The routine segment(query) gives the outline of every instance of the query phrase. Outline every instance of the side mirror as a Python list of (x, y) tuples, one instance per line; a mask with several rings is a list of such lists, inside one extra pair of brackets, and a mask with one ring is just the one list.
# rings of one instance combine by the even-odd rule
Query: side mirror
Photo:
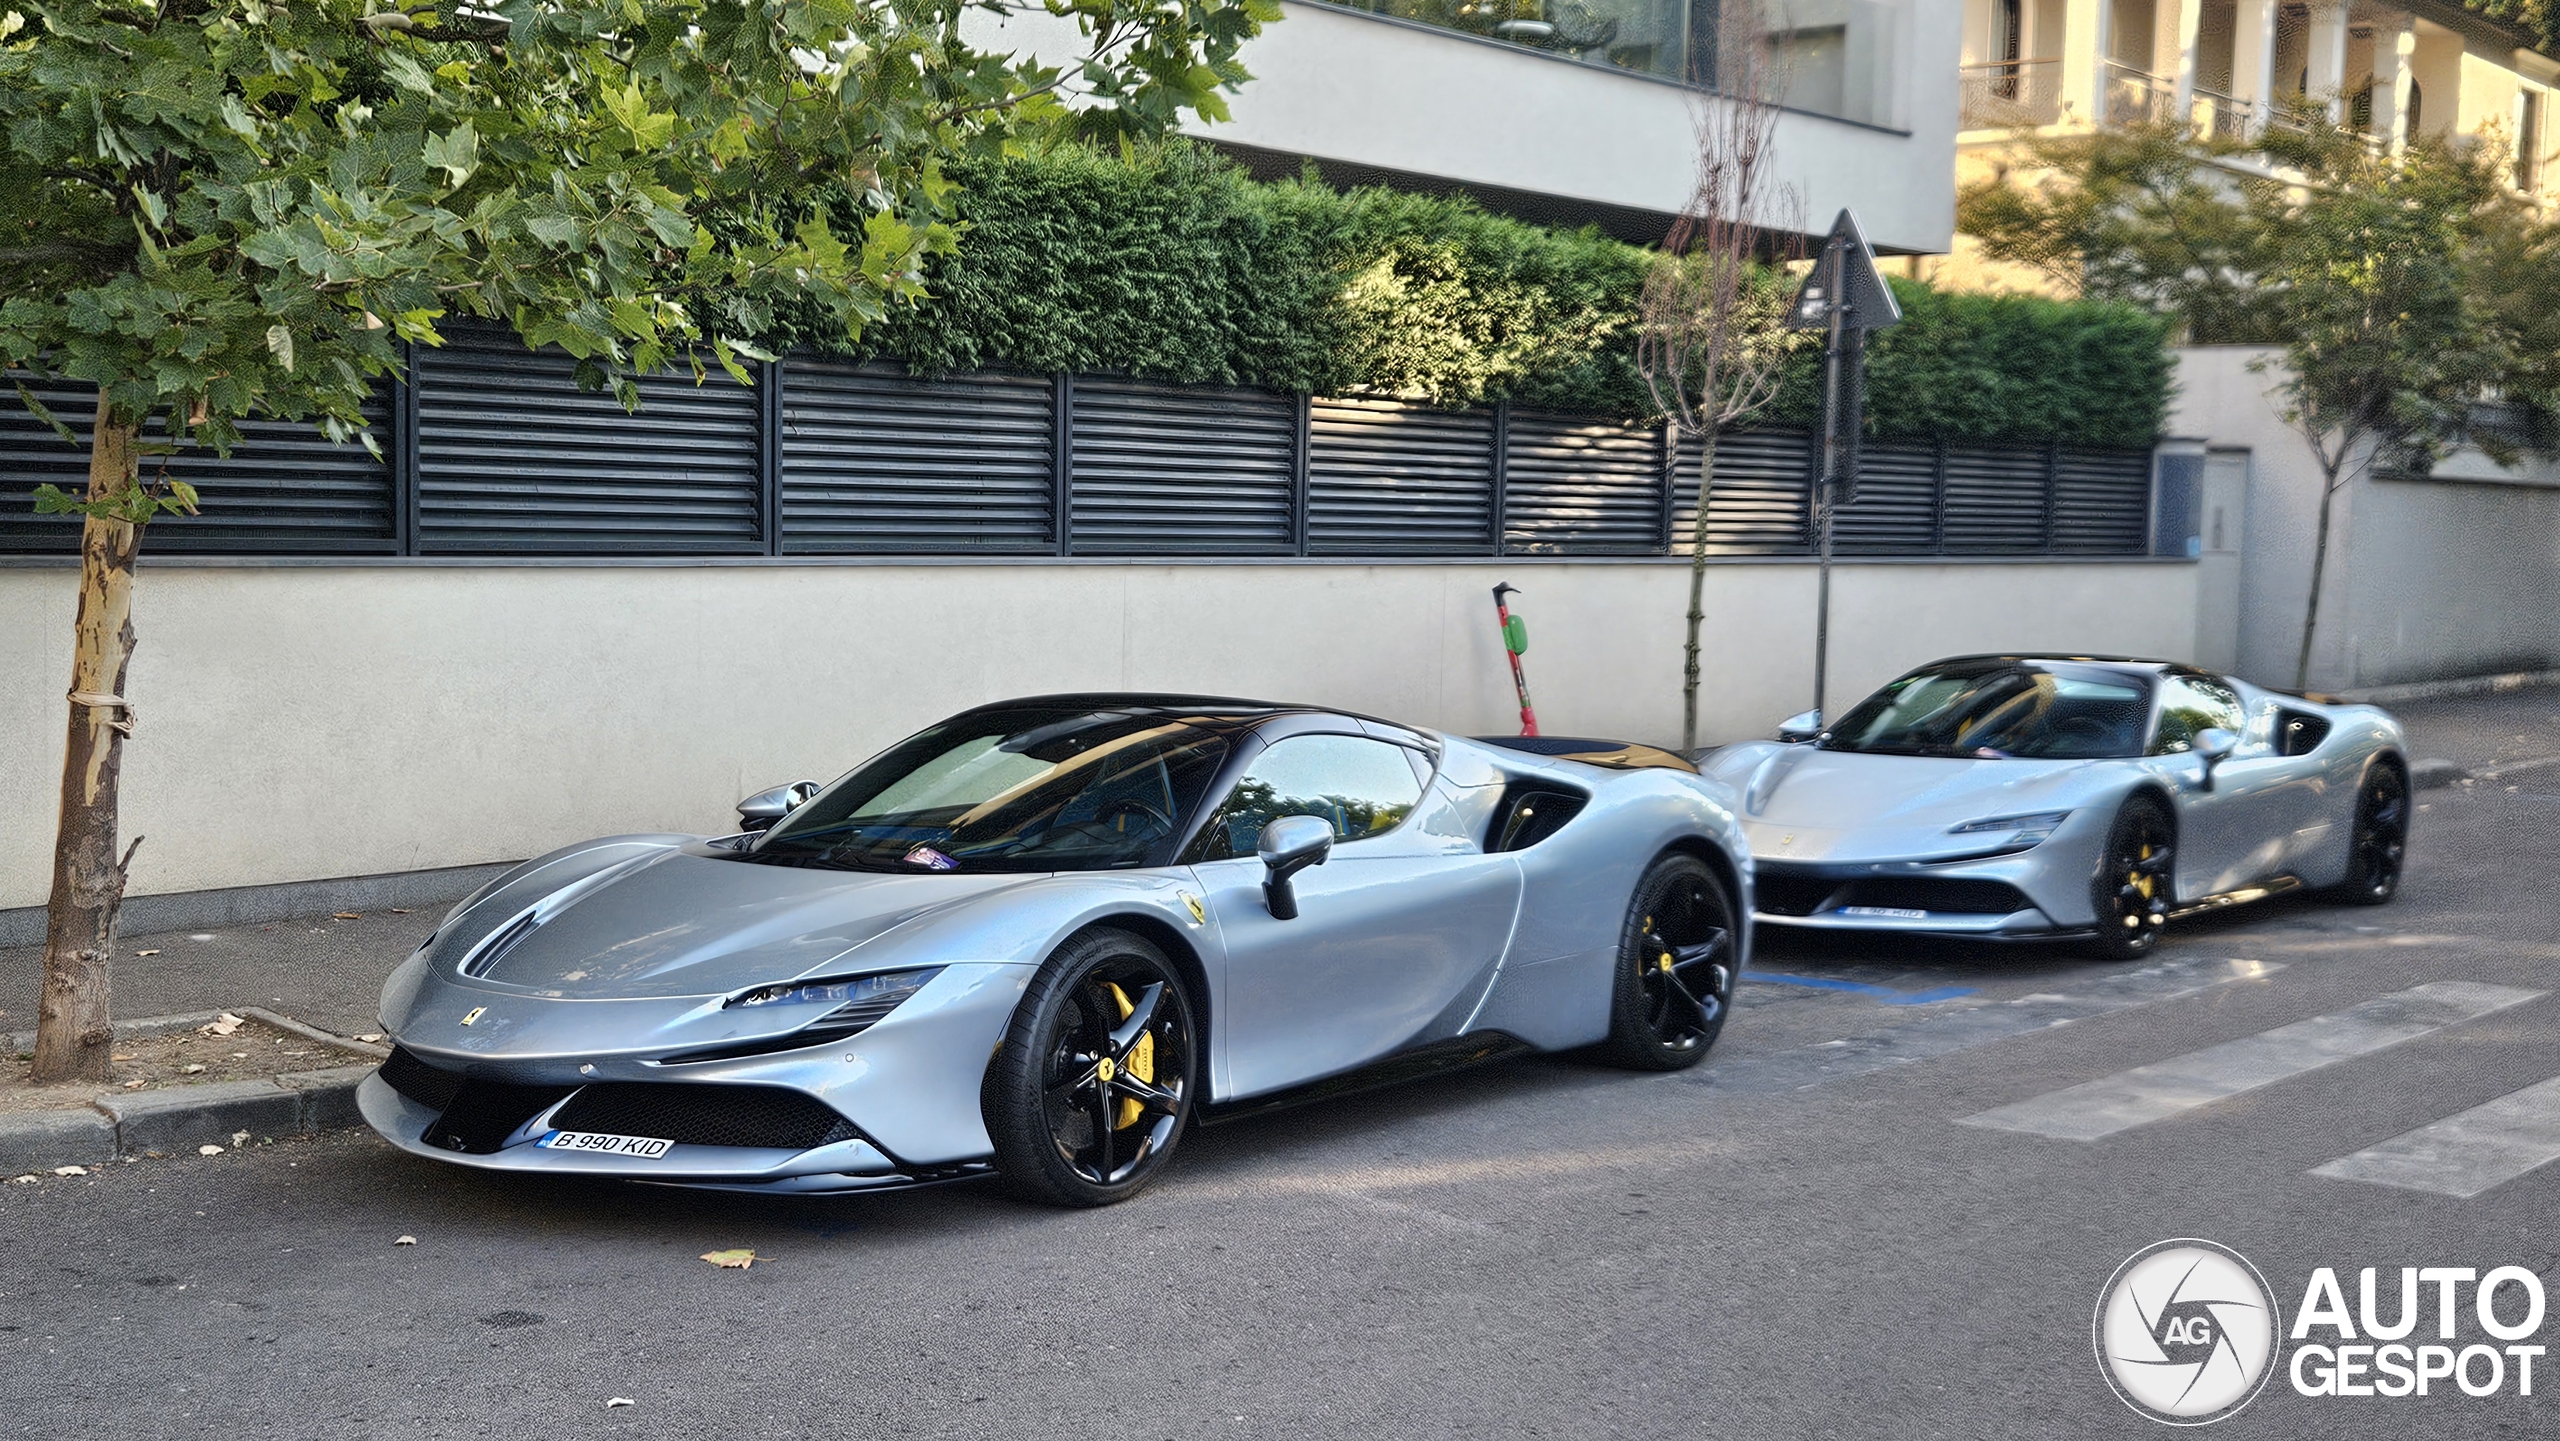
[(1776, 739), (1789, 743), (1802, 743), (1817, 739), (1823, 733), (1823, 716), (1819, 710), (1808, 710), (1790, 717), (1780, 723)]
[(2215, 768), (2232, 755), (2239, 743), (2239, 736), (2228, 730), (2216, 727), (2203, 730), (2194, 737), (2191, 749), (2202, 761), (2204, 769), (2201, 788), (2210, 792), (2213, 788)]
[(744, 831), (759, 832), (766, 830), (818, 793), (820, 785), (813, 781), (802, 781), (758, 792), (739, 802), (736, 808)]
[(1272, 821), (1263, 828), (1257, 840), (1257, 853), (1267, 870), (1264, 888), (1267, 910), (1277, 920), (1295, 919), (1299, 913), (1290, 878), (1303, 869), (1326, 863), (1335, 837), (1330, 823), (1314, 816), (1288, 816)]

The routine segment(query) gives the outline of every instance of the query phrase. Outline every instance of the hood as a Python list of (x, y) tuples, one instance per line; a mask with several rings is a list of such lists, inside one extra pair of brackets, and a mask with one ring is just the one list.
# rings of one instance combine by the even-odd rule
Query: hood
[(1984, 837), (1950, 835), (1954, 825), (1995, 816), (2072, 809), (2083, 797), (2082, 773), (2107, 761), (1943, 758), (1830, 751), (1803, 744), (1754, 743), (1716, 754), (1709, 772), (1740, 792), (1741, 813), (1755, 857), (1771, 861), (1854, 860), (1951, 856), (1983, 851)]
[(535, 924), (508, 940), (511, 919), (462, 928), (453, 945), (437, 947), (437, 964), (456, 967), (483, 938), (502, 949), (476, 983), (569, 999), (628, 999), (720, 995), (750, 985), (819, 973), (841, 961), (845, 953), (901, 924), (944, 907), (1040, 879), (1040, 874), (877, 874), (791, 867), (718, 859), (692, 847), (640, 859), (534, 905)]

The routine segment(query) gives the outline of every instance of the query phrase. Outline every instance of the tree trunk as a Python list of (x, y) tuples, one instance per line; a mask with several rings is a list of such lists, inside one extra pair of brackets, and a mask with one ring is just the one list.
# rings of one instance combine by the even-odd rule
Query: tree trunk
[(2315, 547), (2306, 612), (2294, 679), (2294, 690), (2307, 689), (2307, 675), (2313, 649), (2331, 532), (2332, 509), (2338, 486), (2338, 472), (2346, 463), (2342, 444), (2339, 467), (2324, 467), (2324, 484), (2315, 533)]
[(1694, 512), (1684, 659), (1682, 755), (1687, 755), (1697, 749), (1697, 713), (1700, 678), (1700, 635), (1703, 616), (1703, 583), (1707, 565), (1709, 538), (1708, 514), (1718, 435), (1716, 428), (1703, 431), (1697, 500)]
[[(132, 720), (121, 694), (135, 640), (130, 615), (133, 563), (140, 539), (139, 526), (92, 515), (85, 520), (66, 749), (32, 1078), (36, 1083), (109, 1079), (112, 1044), (109, 971), (130, 850), (121, 862), (116, 853), (121, 746)], [(114, 420), (102, 392), (93, 433), (88, 498), (95, 502), (123, 494), (135, 483), (137, 425)]]

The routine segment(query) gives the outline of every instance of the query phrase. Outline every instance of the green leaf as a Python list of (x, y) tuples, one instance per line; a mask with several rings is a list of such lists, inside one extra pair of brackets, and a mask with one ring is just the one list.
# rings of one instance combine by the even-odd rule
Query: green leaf
[(292, 332), (288, 326), (280, 323), (268, 327), (265, 337), (267, 349), (289, 373), (294, 369), (294, 342)]
[(478, 168), (478, 136), (471, 122), (467, 120), (441, 135), (429, 134), (422, 148), (422, 160), (427, 165), (444, 171), (452, 187), (461, 188)]

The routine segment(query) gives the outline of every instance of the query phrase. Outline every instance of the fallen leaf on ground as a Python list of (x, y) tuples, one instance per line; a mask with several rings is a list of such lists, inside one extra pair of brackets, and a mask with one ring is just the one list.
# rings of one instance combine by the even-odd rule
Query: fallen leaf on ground
[(37, 1174), (29, 1173), (20, 1175), (10, 1178), (13, 1184), (34, 1184), (39, 1182), (41, 1178)]
[(215, 1156), (223, 1153), (225, 1148), (219, 1145), (211, 1144), (203, 1144), (198, 1149), (198, 1154), (204, 1156)]
[(721, 1268), (749, 1269), (756, 1260), (761, 1259), (752, 1248), (735, 1248), (705, 1253), (700, 1258)]
[(606, 1404), (608, 1409), (636, 1406), (636, 1402), (629, 1398), (614, 1397), (609, 1399)]
[(366, 1042), (380, 1042), (383, 1038), (381, 1033), (360, 1033), (352, 1038), (356, 1040)]
[(413, 1246), (418, 1244), (417, 1239), (412, 1235), (403, 1234), (394, 1241), (394, 1246)]
[(137, 1078), (123, 1083), (123, 1088), (129, 1090), (135, 1090), (143, 1088), (147, 1083), (146, 1079)]
[(85, 1167), (77, 1165), (67, 1165), (54, 1168), (53, 1174), (66, 1177), (75, 1176), (83, 1176), (89, 1173)]
[(251, 1133), (245, 1130), (231, 1134), (231, 1144), (236, 1147), (245, 1145), (251, 1139)]
[(189, 1074), (202, 1073), (208, 1068), (204, 1065), (199, 1063), (197, 1064), (190, 1064), (184, 1067), (184, 1073)]
[(218, 1015), (215, 1020), (197, 1028), (199, 1032), (216, 1036), (227, 1036), (238, 1030), (244, 1023), (242, 1018), (226, 1011)]
[(408, 914), (412, 913), (412, 908), (408, 908), (390, 907), (390, 912), (394, 914)]
[(361, 914), (354, 912), (338, 912), (331, 915), (335, 919), (350, 920), (361, 919)]
[(158, 947), (151, 949), (143, 949), (136, 952), (137, 957), (146, 957), (162, 953)]
[(114, 1054), (110, 1058), (115, 1061), (131, 1061), (137, 1058), (131, 1054)]

